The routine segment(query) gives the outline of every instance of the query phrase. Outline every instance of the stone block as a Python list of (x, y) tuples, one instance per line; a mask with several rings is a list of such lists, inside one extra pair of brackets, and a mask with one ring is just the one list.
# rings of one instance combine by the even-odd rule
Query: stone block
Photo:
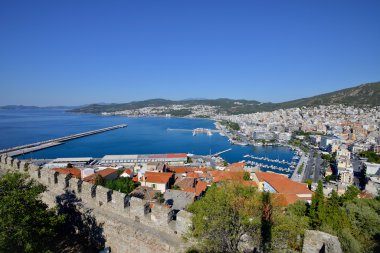
[(12, 166), (12, 164), (13, 158), (9, 156), (6, 158), (6, 164), (10, 166)]
[(155, 224), (159, 226), (168, 226), (169, 218), (169, 212), (171, 211), (170, 208), (164, 205), (157, 204), (155, 203), (151, 209), (151, 221)]
[(110, 206), (114, 209), (120, 211), (124, 211), (122, 210), (128, 207), (129, 207), (129, 198), (127, 195), (127, 194), (116, 191), (113, 191), (112, 195), (112, 199), (110, 203)]
[(6, 155), (2, 155), (1, 158), (1, 163), (6, 164), (6, 160), (7, 156)]
[(82, 182), (81, 191), (80, 195), (83, 201), (84, 202), (89, 201), (87, 202), (92, 202), (95, 200), (96, 194), (96, 188), (98, 187), (90, 183), (86, 182)]
[(131, 218), (133, 218), (137, 219), (136, 217), (140, 218), (139, 219), (143, 219), (143, 218), (145, 214), (145, 210), (147, 202), (146, 201), (139, 198), (133, 197), (131, 197), (130, 202), (130, 212)]
[(29, 163), (23, 160), (21, 160), (19, 164), (19, 170), (24, 171), (28, 164)]
[(175, 228), (178, 234), (182, 235), (188, 232), (192, 225), (192, 220), (193, 214), (189, 212), (181, 210), (177, 214), (175, 224)]
[(110, 202), (112, 198), (112, 190), (109, 189), (102, 186), (97, 186), (96, 193), (96, 200), (98, 205), (100, 206), (104, 206), (108, 204), (108, 202)]
[(78, 184), (81, 180), (77, 178), (73, 177), (72, 177), (68, 179), (68, 188), (76, 194), (77, 194), (79, 190), (78, 188)]
[(20, 161), (19, 160), (15, 158), (14, 160), (13, 158), (12, 165), (12, 166), (15, 170), (18, 169), (18, 165)]
[(338, 239), (338, 237), (330, 235), (330, 234), (319, 231), (311, 230), (306, 230), (305, 232), (304, 239), (303, 248), (302, 252), (307, 253), (317, 253), (321, 252), (330, 253), (342, 253), (341, 245)]
[(54, 183), (54, 181), (52, 175), (52, 171), (50, 169), (42, 168), (40, 171), (40, 181), (44, 184), (48, 186)]

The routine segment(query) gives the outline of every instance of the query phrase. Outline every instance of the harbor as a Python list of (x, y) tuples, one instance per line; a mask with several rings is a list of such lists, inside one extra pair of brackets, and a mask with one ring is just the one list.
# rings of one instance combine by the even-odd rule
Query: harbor
[(6, 149), (0, 150), (0, 155), (5, 154), (9, 156), (16, 156), (26, 154), (35, 151), (41, 150), (52, 147), (64, 144), (65, 141), (67, 141), (84, 137), (113, 130), (123, 128), (125, 128), (129, 125), (125, 124), (121, 124), (113, 126), (99, 129), (71, 135), (54, 139), (24, 145)]

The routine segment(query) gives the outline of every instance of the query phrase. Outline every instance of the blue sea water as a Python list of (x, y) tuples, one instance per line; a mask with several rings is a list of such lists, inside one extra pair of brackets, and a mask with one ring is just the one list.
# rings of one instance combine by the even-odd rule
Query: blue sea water
[(244, 155), (248, 154), (282, 160), (291, 161), (294, 154), (289, 148), (268, 146), (260, 147), (230, 145), (227, 138), (216, 133), (211, 136), (200, 134), (193, 136), (191, 132), (185, 132), (167, 131), (168, 128), (193, 129), (198, 127), (215, 129), (214, 122), (206, 119), (165, 118), (153, 117), (133, 118), (121, 116), (103, 116), (88, 114), (80, 114), (67, 112), (63, 110), (49, 109), (23, 109), (21, 110), (0, 110), (0, 149), (36, 142), (120, 124), (128, 124), (127, 128), (118, 129), (65, 142), (65, 144), (27, 154), (19, 158), (46, 158), (69, 157), (94, 157), (98, 158), (110, 154), (144, 154), (167, 153), (190, 153), (204, 155), (215, 153), (231, 148), (232, 150), (221, 155), (226, 160), (231, 163), (246, 159)]

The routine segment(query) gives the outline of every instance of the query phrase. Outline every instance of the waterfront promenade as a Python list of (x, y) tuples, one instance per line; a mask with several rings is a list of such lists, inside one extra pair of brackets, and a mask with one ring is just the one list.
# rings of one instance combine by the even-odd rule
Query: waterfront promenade
[[(304, 154), (303, 154), (300, 159), (299, 162), (296, 167), (291, 177), (291, 180), (296, 182), (300, 182), (302, 181), (306, 166), (308, 161), (308, 157)], [(303, 170), (302, 170), (300, 174), (298, 174), (298, 171), (302, 164), (304, 164)]]
[(35, 151), (40, 150), (59, 145), (63, 144), (66, 141), (79, 138), (85, 137), (87, 136), (96, 134), (121, 128), (125, 128), (129, 125), (125, 124), (119, 124), (121, 125), (117, 125), (100, 129), (85, 132), (71, 135), (54, 139), (24, 145), (6, 149), (0, 150), (0, 155), (5, 154), (9, 156), (15, 156), (28, 153)]

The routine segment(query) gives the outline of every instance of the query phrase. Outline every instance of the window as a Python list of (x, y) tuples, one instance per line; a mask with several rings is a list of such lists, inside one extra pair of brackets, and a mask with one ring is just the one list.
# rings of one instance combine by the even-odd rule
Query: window
[(156, 188), (156, 184), (152, 184), (152, 187), (155, 188)]

